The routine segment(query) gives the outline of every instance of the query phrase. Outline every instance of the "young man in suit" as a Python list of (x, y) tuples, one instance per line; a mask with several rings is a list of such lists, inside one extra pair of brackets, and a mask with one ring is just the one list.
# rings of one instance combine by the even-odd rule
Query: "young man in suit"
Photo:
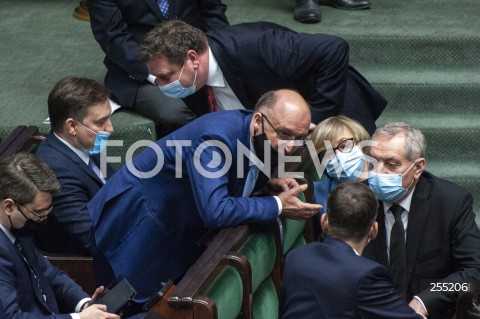
[[(209, 229), (217, 229), (252, 222), (275, 221), (279, 215), (299, 219), (305, 219), (317, 213), (321, 206), (302, 202), (296, 196), (307, 188), (291, 178), (269, 180), (255, 168), (266, 170), (266, 175), (275, 168), (276, 152), (293, 153), (295, 143), (299, 145), (307, 135), (311, 120), (308, 105), (298, 93), (290, 90), (280, 90), (266, 93), (259, 101), (255, 112), (240, 110), (212, 113), (203, 116), (161, 139), (143, 151), (115, 173), (109, 181), (97, 194), (88, 205), (93, 223), (95, 269), (97, 278), (113, 280), (112, 276), (127, 278), (137, 292), (134, 300), (140, 303), (145, 301), (159, 289), (161, 282), (179, 279), (203, 251), (202, 239)], [(253, 193), (264, 196), (248, 197)], [(262, 167), (257, 158), (269, 168)]]
[(105, 146), (109, 136), (113, 129), (110, 119), (110, 107), (108, 91), (104, 86), (90, 79), (74, 77), (68, 77), (59, 81), (50, 92), (48, 100), (48, 109), (52, 131), (39, 146), (36, 153), (54, 172), (61, 186), (61, 191), (53, 197), (53, 212), (45, 228), (36, 234), (36, 242), (39, 248), (48, 252), (79, 254), (90, 255), (89, 241), (91, 222), (87, 209), (87, 203), (104, 184), (107, 178), (114, 173), (108, 164), (101, 170), (105, 163), (101, 163), (99, 154)]
[(480, 280), (480, 234), (472, 207), (473, 201), (472, 194), (452, 183), (436, 177), (424, 170), (426, 164), (425, 153), (426, 143), (424, 135), (417, 129), (405, 123), (394, 122), (386, 124), (377, 130), (372, 138), (373, 144), (368, 152), (373, 165), (369, 180), (370, 187), (381, 202), (378, 213), (379, 235), (365, 250), (365, 256), (390, 268), (395, 286), (414, 309), (430, 318), (453, 318), (457, 297), (463, 290), (478, 286)]
[[(191, 95), (195, 92), (205, 95), (205, 91), (211, 91), (215, 98), (217, 110), (237, 109), (242, 108), (252, 109), (259, 97), (267, 91), (285, 88), (298, 90), (307, 101), (311, 109), (313, 123), (317, 123), (330, 116), (342, 113), (359, 121), (372, 134), (375, 128), (375, 121), (386, 106), (386, 102), (354, 68), (349, 66), (348, 45), (343, 39), (331, 35), (298, 33), (279, 25), (266, 22), (246, 23), (204, 33), (200, 30), (180, 21), (168, 21), (161, 24), (148, 33), (140, 53), (140, 58), (146, 62), (150, 73), (157, 77), (157, 83), (165, 95), (178, 98)], [(204, 113), (210, 109), (206, 103), (203, 107)], [(207, 85), (207, 90), (200, 89)]]
[(173, 19), (179, 19), (204, 31), (219, 29), (229, 25), (225, 14), (226, 6), (219, 0), (87, 0), (90, 17), (90, 22), (93, 34), (105, 54), (104, 64), (108, 68), (104, 83), (112, 93), (112, 100), (122, 106), (153, 120), (156, 124), (157, 138), (164, 136), (192, 120), (197, 116), (182, 100), (168, 98), (154, 85), (155, 77), (149, 73), (145, 64), (138, 59), (138, 52), (147, 32), (162, 21)]
[(97, 298), (103, 291), (103, 287), (97, 288), (91, 299), (68, 275), (55, 267), (34, 247), (31, 236), (38, 224), (47, 219), (52, 208), (52, 195), (59, 191), (60, 186), (51, 170), (35, 155), (28, 153), (19, 153), (0, 162), (0, 299), (5, 311), (6, 319), (35, 318), (94, 319), (120, 319), (118, 315), (108, 313), (105, 305), (94, 304)]
[(322, 231), (328, 236), (321, 242), (316, 242), (297, 248), (287, 255), (285, 263), (282, 293), (281, 319), (293, 318), (362, 318), (369, 319), (380, 318), (391, 319), (424, 318), (414, 312), (394, 289), (388, 269), (361, 256), (364, 249), (368, 242), (376, 237), (378, 228), (375, 221), (378, 205), (374, 193), (364, 184), (357, 182), (347, 182), (341, 184), (331, 192), (328, 198), (327, 213), (322, 215), (321, 220)]

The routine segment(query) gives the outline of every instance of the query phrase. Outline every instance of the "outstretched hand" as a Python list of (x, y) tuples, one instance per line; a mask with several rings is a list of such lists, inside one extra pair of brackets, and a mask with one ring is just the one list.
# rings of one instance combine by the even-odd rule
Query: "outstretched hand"
[(298, 197), (299, 194), (304, 191), (308, 188), (308, 184), (299, 185), (297, 182), (297, 185), (282, 192), (278, 196), (282, 203), (282, 209), (281, 216), (284, 217), (299, 220), (304, 220), (309, 218), (317, 214), (322, 209), (322, 205), (306, 203), (300, 200)]

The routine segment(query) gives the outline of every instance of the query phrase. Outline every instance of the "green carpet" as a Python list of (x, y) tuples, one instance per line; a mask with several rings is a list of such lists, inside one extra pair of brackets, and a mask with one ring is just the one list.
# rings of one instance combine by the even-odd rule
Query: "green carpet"
[[(427, 170), (458, 183), (473, 193), (476, 199), (475, 207), (480, 217), (480, 174), (476, 157), (480, 148), (480, 116), (478, 110), (480, 99), (480, 0), (412, 0), (408, 1), (388, 0), (374, 0), (371, 10), (349, 11), (322, 6), (322, 22), (318, 24), (303, 24), (295, 22), (292, 17), (294, 0), (223, 0), (228, 6), (227, 15), (231, 23), (263, 20), (279, 23), (301, 32), (334, 34), (349, 40), (351, 61), (390, 102), (377, 124), (395, 120), (408, 122), (421, 129), (427, 137)], [(38, 125), (43, 133), (49, 130), (48, 125), (42, 124), (47, 115), (46, 102), (48, 93), (55, 82), (67, 75), (85, 76), (102, 81), (105, 72), (102, 52), (92, 36), (88, 23), (72, 18), (73, 10), (78, 4), (78, 0), (3, 0), (0, 15), (0, 41), (2, 45), (0, 52), (0, 137), (4, 136), (18, 124)], [(134, 142), (136, 138), (153, 139), (151, 122), (140, 117), (133, 117), (129, 114), (119, 114), (113, 118), (117, 138), (126, 138), (125, 147)], [(117, 148), (112, 155), (121, 155), (124, 150)]]

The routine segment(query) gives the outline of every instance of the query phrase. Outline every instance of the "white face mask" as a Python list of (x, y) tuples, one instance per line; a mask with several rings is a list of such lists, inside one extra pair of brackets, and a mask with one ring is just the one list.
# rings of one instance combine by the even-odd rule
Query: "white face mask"
[(167, 96), (171, 98), (179, 99), (184, 98), (196, 92), (196, 86), (195, 84), (197, 75), (197, 68), (195, 68), (195, 74), (193, 84), (189, 87), (186, 88), (182, 86), (181, 82), (180, 84), (180, 79), (183, 73), (185, 62), (184, 65), (183, 65), (178, 79), (175, 81), (162, 86), (159, 86), (160, 90)]
[(385, 202), (390, 203), (394, 202), (399, 199), (404, 195), (405, 195), (413, 183), (414, 179), (407, 188), (403, 188), (403, 176), (416, 164), (415, 160), (414, 163), (402, 174), (376, 174), (368, 179), (370, 189), (374, 192), (378, 200)]

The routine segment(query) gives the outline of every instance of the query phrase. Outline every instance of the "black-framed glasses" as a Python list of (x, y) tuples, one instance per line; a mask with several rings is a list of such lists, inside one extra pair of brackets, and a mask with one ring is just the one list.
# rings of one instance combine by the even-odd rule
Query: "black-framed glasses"
[(279, 132), (269, 120), (266, 115), (263, 114), (263, 113), (259, 113), (262, 115), (262, 128), (263, 126), (263, 120), (264, 118), (267, 122), (272, 128), (276, 134), (275, 138), (279, 140), (287, 141), (298, 140), (302, 141), (302, 146), (305, 146), (306, 144), (306, 137), (304, 136), (293, 137), (285, 133), (281, 132)]
[(38, 223), (40, 223), (44, 221), (48, 218), (48, 215), (52, 212), (53, 208), (53, 205), (50, 205), (47, 209), (43, 210), (47, 213), (45, 215), (41, 215), (34, 211), (22, 205), (15, 201), (14, 201), (17, 206), (19, 209), (19, 210), (26, 220), (27, 220), (31, 219), (27, 217), (24, 213), (20, 207), (21, 207), (28, 210), (30, 212), (38, 218), (35, 220), (34, 221)]
[(355, 141), (354, 138), (350, 138), (343, 140), (339, 143), (337, 147), (333, 148), (333, 149), (334, 154), (337, 150), (343, 153), (347, 153), (351, 151), (355, 145)]

